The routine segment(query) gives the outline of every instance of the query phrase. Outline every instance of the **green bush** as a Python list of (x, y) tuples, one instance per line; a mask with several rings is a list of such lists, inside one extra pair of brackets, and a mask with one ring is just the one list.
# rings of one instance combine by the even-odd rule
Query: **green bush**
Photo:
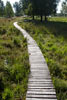
[(13, 65), (13, 66), (10, 73), (11, 73), (11, 76), (12, 80), (18, 83), (20, 81), (24, 79), (22, 78), (24, 78), (26, 73), (25, 72), (24, 66), (22, 65), (17, 64)]
[(14, 43), (17, 47), (21, 47), (21, 42), (19, 38), (17, 37), (15, 38), (14, 39)]
[(53, 77), (63, 78), (62, 70), (60, 66), (59, 67), (59, 63), (58, 65), (55, 61), (52, 60), (54, 59), (50, 59), (46, 58), (47, 63), (49, 67), (51, 74)]
[(15, 27), (11, 25), (9, 28), (9, 32), (7, 33), (11, 34), (18, 35), (16, 36), (20, 35), (20, 31), (15, 28)]
[(13, 98), (13, 93), (12, 92), (9, 88), (5, 88), (5, 89), (2, 95), (2, 99), (5, 100), (11, 100), (12, 96)]
[(5, 27), (0, 27), (0, 35), (2, 35), (6, 33), (7, 31)]
[[(58, 100), (66, 100), (67, 96), (67, 81), (65, 80), (60, 79), (56, 78), (53, 79), (56, 90), (57, 94)], [(62, 95), (62, 96), (61, 97), (61, 95)]]

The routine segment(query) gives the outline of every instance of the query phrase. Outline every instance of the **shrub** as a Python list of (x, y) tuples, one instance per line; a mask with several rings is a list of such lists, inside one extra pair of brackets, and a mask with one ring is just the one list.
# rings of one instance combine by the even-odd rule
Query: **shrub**
[(20, 39), (16, 37), (16, 39), (15, 37), (13, 43), (14, 41), (14, 45), (18, 46), (16, 47), (21, 47), (21, 43)]
[(2, 35), (6, 33), (7, 32), (5, 27), (0, 27), (0, 34)]
[(58, 64), (54, 61), (52, 60), (54, 59), (47, 59), (49, 58), (46, 59), (50, 70), (52, 76), (55, 77), (62, 78), (63, 76), (61, 67), (58, 65), (60, 64)]
[(5, 100), (11, 100), (12, 96), (13, 98), (13, 93), (12, 92), (9, 88), (5, 88), (4, 93), (3, 91), (2, 99)]
[(18, 36), (20, 33), (20, 31), (15, 28), (15, 27), (11, 25), (9, 28), (9, 34), (13, 34)]
[[(67, 81), (60, 79), (57, 78), (53, 78), (53, 81), (56, 89), (58, 100), (66, 100), (67, 96)], [(62, 95), (62, 96), (61, 97), (61, 95)]]

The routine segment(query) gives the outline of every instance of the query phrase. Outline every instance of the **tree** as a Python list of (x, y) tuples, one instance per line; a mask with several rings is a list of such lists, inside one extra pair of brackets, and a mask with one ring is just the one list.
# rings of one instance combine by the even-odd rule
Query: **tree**
[(43, 18), (44, 15), (45, 17), (45, 20), (47, 20), (47, 18), (46, 16), (48, 16), (54, 13), (56, 13), (57, 0), (42, 0), (44, 1), (40, 0), (30, 0), (33, 2), (31, 2), (33, 6), (33, 15), (37, 15), (41, 16), (41, 22)]
[(56, 7), (59, 0), (19, 0), (22, 2), (22, 6), (25, 13), (26, 10), (28, 12), (28, 16), (29, 14), (33, 16), (33, 20), (34, 18), (34, 16), (41, 16), (41, 22), (43, 18), (43, 16), (45, 16), (45, 20), (47, 20), (47, 16), (52, 15), (50, 14), (56, 13)]
[(27, 10), (30, 2), (29, 1), (31, 0), (20, 0), (20, 5), (22, 9), (24, 12), (24, 14), (26, 14), (26, 10)]
[(17, 2), (16, 1), (14, 5), (13, 5), (15, 9), (15, 15), (17, 16), (21, 16), (22, 14), (21, 6), (20, 3)]
[(14, 13), (11, 5), (10, 2), (7, 1), (6, 5), (5, 10), (6, 17), (10, 18), (14, 16)]
[(2, 0), (0, 0), (0, 16), (4, 16), (5, 12), (5, 9), (4, 4)]
[(67, 0), (66, 1), (62, 3), (62, 7), (61, 14), (63, 15), (67, 15)]

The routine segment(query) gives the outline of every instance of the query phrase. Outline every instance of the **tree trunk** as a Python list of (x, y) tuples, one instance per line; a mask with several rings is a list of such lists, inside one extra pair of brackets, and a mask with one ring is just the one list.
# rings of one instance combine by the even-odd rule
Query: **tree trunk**
[(41, 23), (43, 20), (43, 16), (41, 14)]
[(34, 14), (33, 16), (33, 21), (34, 19)]
[(45, 21), (47, 21), (47, 16), (45, 14)]

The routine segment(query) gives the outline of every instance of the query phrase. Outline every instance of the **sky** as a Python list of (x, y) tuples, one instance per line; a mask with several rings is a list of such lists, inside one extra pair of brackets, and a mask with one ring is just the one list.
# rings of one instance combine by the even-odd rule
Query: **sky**
[(13, 6), (13, 3), (18, 2), (20, 1), (18, 0), (1, 0), (6, 4), (7, 1), (11, 1), (10, 2)]
[[(13, 6), (13, 3), (17, 1), (18, 3), (19, 1), (20, 0), (3, 0), (5, 4), (7, 3), (5, 2), (10, 1)], [(62, 9), (61, 5), (64, 0), (61, 0), (58, 6), (58, 11), (56, 12), (60, 13), (61, 7)]]
[(58, 9), (57, 13), (60, 13), (61, 8), (62, 10), (62, 6), (61, 6), (63, 1), (66, 1), (64, 0), (60, 0), (60, 3), (58, 5), (57, 9)]

